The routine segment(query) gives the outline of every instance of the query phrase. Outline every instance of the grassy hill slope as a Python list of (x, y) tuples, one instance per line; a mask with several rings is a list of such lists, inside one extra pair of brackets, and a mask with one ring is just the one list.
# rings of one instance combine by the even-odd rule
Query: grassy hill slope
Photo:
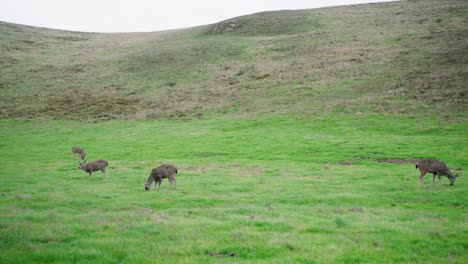
[[(358, 263), (468, 263), (468, 205), (466, 177), (468, 145), (466, 101), (468, 4), (464, 1), (405, 1), (391, 3), (296, 11), (267, 12), (241, 17), (202, 27), (162, 32), (126, 34), (101, 34), (70, 32), (0, 23), (0, 251), (0, 263)], [(424, 178), (425, 188), (418, 188), (415, 159), (432, 158), (443, 160), (452, 171), (463, 175), (450, 187), (446, 177), (430, 188), (431, 173)], [(178, 169), (176, 190), (169, 190), (168, 181), (163, 179), (162, 189), (145, 192), (142, 184), (153, 168), (164, 163), (174, 164)], [(106, 180), (96, 171), (89, 180), (85, 172), (77, 170), (77, 161), (70, 158), (73, 145), (83, 146), (89, 160), (106, 159), (109, 163)]]
[(353, 113), (404, 113), (410, 115), (438, 115), (442, 117), (466, 117), (465, 105), (468, 49), (468, 4), (464, 1), (404, 1), (400, 2), (293, 11), (265, 12), (237, 18), (206, 26), (179, 30), (145, 33), (105, 34), (71, 32), (0, 23), (0, 118), (43, 118), (88, 120), (101, 119), (148, 119), (190, 117), (223, 114), (242, 116), (255, 116), (261, 114), (308, 116), (320, 113), (342, 112)]

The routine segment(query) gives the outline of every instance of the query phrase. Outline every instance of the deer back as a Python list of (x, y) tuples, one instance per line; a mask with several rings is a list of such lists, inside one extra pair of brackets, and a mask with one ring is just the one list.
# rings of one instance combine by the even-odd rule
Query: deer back
[(81, 147), (77, 146), (73, 146), (72, 149), (72, 154), (78, 154), (80, 155), (82, 159), (85, 159), (86, 155), (84, 151)]
[(177, 169), (173, 166), (168, 164), (164, 164), (152, 170), (152, 174), (155, 179), (164, 178), (170, 177), (177, 173)]
[(84, 153), (83, 149), (81, 147), (77, 146), (73, 146), (72, 149), (72, 153), (76, 153), (81, 154), (79, 153)]
[(94, 161), (86, 164), (88, 170), (94, 171), (101, 170), (108, 166), (108, 162), (105, 160), (96, 160)]
[(437, 160), (425, 159), (427, 160), (422, 160), (418, 162), (419, 169), (422, 171), (432, 173), (436, 173), (440, 175), (445, 175), (453, 177), (452, 173), (451, 172), (445, 164), (446, 163)]

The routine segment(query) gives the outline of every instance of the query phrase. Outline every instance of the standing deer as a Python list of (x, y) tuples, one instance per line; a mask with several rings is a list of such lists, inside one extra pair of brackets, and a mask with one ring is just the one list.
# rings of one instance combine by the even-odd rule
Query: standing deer
[(458, 174), (454, 175), (451, 172), (443, 162), (436, 160), (428, 159), (424, 159), (417, 162), (416, 163), (416, 169), (420, 169), (420, 175), (418, 178), (418, 186), (420, 187), (424, 187), (424, 185), (422, 181), (426, 173), (432, 173), (433, 175), (431, 186), (432, 187), (435, 177), (438, 176), (438, 178), (440, 186), (442, 186), (441, 180), (441, 176), (447, 176), (450, 182), (450, 185), (453, 186), (455, 179), (459, 176)]
[(83, 161), (86, 157), (86, 155), (82, 148), (78, 146), (73, 146), (72, 149), (72, 158), (75, 159), (75, 154), (77, 154)]
[(85, 159), (84, 162), (80, 162), (78, 166), (78, 169), (81, 169), (89, 174), (89, 179), (90, 179), (93, 172), (96, 171), (100, 170), (104, 175), (104, 179), (108, 178), (107, 177), (106, 172), (106, 167), (108, 166), (108, 162), (105, 160), (97, 160), (90, 163), (87, 163)]
[(158, 185), (160, 190), (160, 188), (162, 179), (167, 177), (170, 182), (170, 187), (171, 189), (174, 182), (174, 189), (176, 189), (176, 181), (173, 174), (177, 174), (177, 168), (173, 166), (168, 164), (165, 164), (153, 169), (147, 180), (147, 181), (144, 182), (145, 190), (148, 191), (153, 181), (155, 182), (155, 188), (157, 184)]

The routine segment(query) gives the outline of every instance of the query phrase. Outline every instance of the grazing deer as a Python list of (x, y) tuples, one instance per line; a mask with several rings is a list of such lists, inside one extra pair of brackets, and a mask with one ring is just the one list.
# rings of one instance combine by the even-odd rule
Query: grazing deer
[(165, 164), (153, 169), (147, 180), (147, 181), (144, 182), (145, 190), (148, 191), (153, 181), (155, 182), (155, 188), (157, 184), (158, 185), (160, 190), (160, 188), (162, 179), (167, 177), (170, 182), (170, 187), (171, 189), (174, 182), (174, 189), (176, 189), (176, 181), (173, 174), (177, 174), (177, 168), (173, 166), (168, 164)]
[(441, 178), (441, 176), (447, 176), (450, 182), (451, 187), (454, 184), (455, 180), (459, 175), (458, 174), (454, 175), (451, 172), (443, 162), (436, 160), (428, 159), (424, 159), (417, 162), (416, 163), (416, 169), (420, 169), (420, 175), (418, 178), (418, 186), (420, 187), (424, 187), (424, 185), (422, 181), (426, 173), (432, 173), (433, 175), (431, 186), (432, 187), (435, 177), (438, 176), (439, 183), (442, 187)]
[(96, 171), (100, 170), (104, 175), (104, 179), (108, 178), (107, 177), (106, 172), (106, 167), (108, 166), (108, 162), (105, 160), (97, 160), (90, 163), (87, 163), (85, 159), (84, 162), (80, 162), (78, 166), (78, 169), (81, 169), (89, 174), (89, 179), (90, 179), (93, 172)]
[(82, 148), (78, 146), (73, 146), (72, 149), (72, 158), (75, 159), (75, 154), (79, 155), (79, 158), (80, 156), (83, 161), (86, 157), (86, 155)]

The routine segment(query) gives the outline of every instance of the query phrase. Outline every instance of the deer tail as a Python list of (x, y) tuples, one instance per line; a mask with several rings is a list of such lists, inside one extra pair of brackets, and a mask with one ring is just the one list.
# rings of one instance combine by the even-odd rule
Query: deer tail
[(418, 169), (418, 163), (416, 163), (415, 168)]
[(175, 170), (175, 174), (179, 173), (178, 172), (176, 168)]

